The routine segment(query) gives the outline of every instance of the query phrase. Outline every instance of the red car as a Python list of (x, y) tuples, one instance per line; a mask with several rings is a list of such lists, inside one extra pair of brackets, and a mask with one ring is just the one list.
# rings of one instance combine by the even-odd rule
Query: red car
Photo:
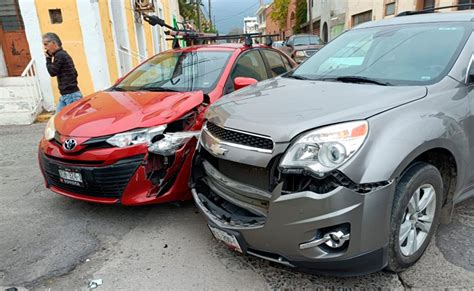
[(283, 53), (264, 45), (248, 46), (240, 44), (195, 46), (167, 51), (150, 58), (118, 81), (110, 89), (92, 94), (66, 107), (49, 121), (39, 147), (39, 162), (47, 187), (59, 194), (81, 200), (100, 203), (120, 203), (124, 205), (138, 205), (191, 199), (188, 183), (191, 161), (197, 142), (197, 137), (202, 125), (205, 112), (209, 105), (227, 93), (265, 79), (271, 78), (291, 70), (297, 64)]

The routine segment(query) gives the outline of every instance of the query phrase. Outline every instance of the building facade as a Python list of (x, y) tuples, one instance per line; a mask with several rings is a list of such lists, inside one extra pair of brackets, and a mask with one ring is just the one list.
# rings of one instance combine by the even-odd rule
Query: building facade
[[(436, 7), (449, 6), (460, 4), (474, 4), (474, 0), (307, 0), (309, 21), (302, 26), (304, 32), (310, 32), (319, 36), (326, 42), (332, 40), (344, 31), (364, 22), (379, 20), (392, 17), (403, 11), (417, 11)], [(449, 10), (458, 10), (458, 8), (450, 8)], [(474, 7), (465, 7), (459, 9), (466, 9)], [(289, 0), (290, 4), (294, 0)], [(288, 20), (290, 22), (291, 15)]]
[(257, 17), (246, 17), (244, 18), (243, 31), (245, 33), (258, 33), (259, 31), (259, 25), (257, 19)]
[[(418, 11), (430, 8), (472, 3), (474, 4), (474, 0), (368, 0), (366, 1), (347, 1), (347, 9), (346, 22), (345, 24), (346, 28), (350, 28), (358, 24), (368, 21), (374, 21), (392, 17), (404, 11)], [(458, 8), (450, 8), (445, 11), (453, 11), (458, 10)]]
[(46, 69), (41, 34), (48, 32), (56, 32), (62, 40), (64, 49), (72, 56), (78, 72), (78, 84), (84, 96), (108, 87), (145, 59), (170, 47), (162, 28), (150, 25), (142, 20), (140, 13), (136, 12), (137, 5), (149, 5), (147, 12), (161, 17), (169, 24), (173, 24), (173, 20), (180, 20), (178, 1), (170, 0), (152, 0), (146, 1), (124, 0), (0, 0), (0, 43), (2, 44), (0, 52), (0, 77), (18, 77), (32, 59), (35, 62), (39, 87), (43, 97), (43, 107), (48, 110), (53, 110), (59, 98), (56, 79), (50, 77)]
[(266, 4), (264, 4), (262, 0), (260, 1), (260, 5), (258, 9), (255, 14), (257, 18), (258, 26), (258, 31), (263, 34), (265, 34), (267, 33), (266, 29), (267, 15), (267, 9), (268, 9), (270, 5)]
[(303, 30), (308, 33), (312, 33), (318, 35), (323, 41), (328, 42), (344, 31), (347, 6), (351, 1), (341, 0), (307, 0), (307, 19), (312, 19), (303, 25)]

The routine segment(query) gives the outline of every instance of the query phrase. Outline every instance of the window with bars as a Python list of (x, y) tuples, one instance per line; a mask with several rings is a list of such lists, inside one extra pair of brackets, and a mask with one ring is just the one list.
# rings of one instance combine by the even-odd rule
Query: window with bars
[(473, 4), (473, 5), (469, 5), (457, 8), (459, 9), (457, 10), (463, 10), (474, 9), (474, 4), (474, 0), (459, 0), (458, 3), (459, 4)]
[(385, 4), (385, 16), (393, 15), (395, 14), (396, 2), (393, 2)]
[(24, 30), (24, 26), (20, 11), (18, 4), (18, 1), (14, 0), (0, 0), (0, 24), (4, 31), (13, 31)]
[(372, 20), (372, 10), (370, 10), (368, 11), (353, 15), (352, 18), (352, 25), (354, 26), (362, 23), (367, 22)]
[(435, 6), (435, 0), (424, 0), (423, 5), (423, 10), (428, 9), (434, 8)]

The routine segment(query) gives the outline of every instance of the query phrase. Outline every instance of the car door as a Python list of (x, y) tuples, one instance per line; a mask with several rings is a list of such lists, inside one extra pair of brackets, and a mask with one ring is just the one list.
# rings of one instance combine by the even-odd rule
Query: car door
[(257, 81), (261, 81), (269, 78), (266, 67), (265, 63), (258, 49), (251, 49), (253, 50), (246, 51), (239, 56), (234, 65), (230, 73), (225, 86), (224, 90), (224, 94), (228, 94), (234, 91), (234, 79), (238, 77), (244, 77), (256, 79)]
[(471, 161), (470, 162), (471, 175), (470, 177), (471, 187), (474, 187), (474, 77), (468, 77), (474, 75), (474, 52), (470, 58), (470, 62), (468, 68), (468, 74), (466, 80), (468, 86), (467, 90), (470, 106), (470, 110), (471, 116), (467, 119), (469, 120), (468, 127), (469, 125), (468, 131), (470, 134), (469, 138), (470, 144)]

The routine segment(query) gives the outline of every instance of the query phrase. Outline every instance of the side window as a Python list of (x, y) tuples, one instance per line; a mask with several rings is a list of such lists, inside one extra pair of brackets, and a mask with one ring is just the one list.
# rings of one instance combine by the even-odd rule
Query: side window
[(238, 59), (234, 68), (231, 73), (231, 77), (233, 81), (237, 77), (244, 77), (253, 78), (259, 81), (264, 80), (268, 78), (263, 60), (260, 54), (257, 50), (253, 50), (247, 53), (246, 53)]
[(253, 78), (259, 81), (264, 80), (269, 78), (266, 71), (266, 67), (260, 54), (257, 50), (251, 50), (253, 51), (246, 52), (241, 56), (238, 59), (231, 73), (229, 78), (226, 83), (224, 93), (227, 94), (234, 91), (234, 79), (238, 77), (244, 77)]
[(292, 65), (290, 63), (287, 58), (287, 57), (282, 55), (281, 57), (285, 66), (287, 71), (289, 71), (293, 69)]
[(288, 70), (284, 63), (283, 62), (283, 57), (277, 52), (269, 50), (263, 50), (262, 52), (268, 63), (270, 71), (271, 71), (272, 77), (275, 77), (284, 73), (288, 71)]

